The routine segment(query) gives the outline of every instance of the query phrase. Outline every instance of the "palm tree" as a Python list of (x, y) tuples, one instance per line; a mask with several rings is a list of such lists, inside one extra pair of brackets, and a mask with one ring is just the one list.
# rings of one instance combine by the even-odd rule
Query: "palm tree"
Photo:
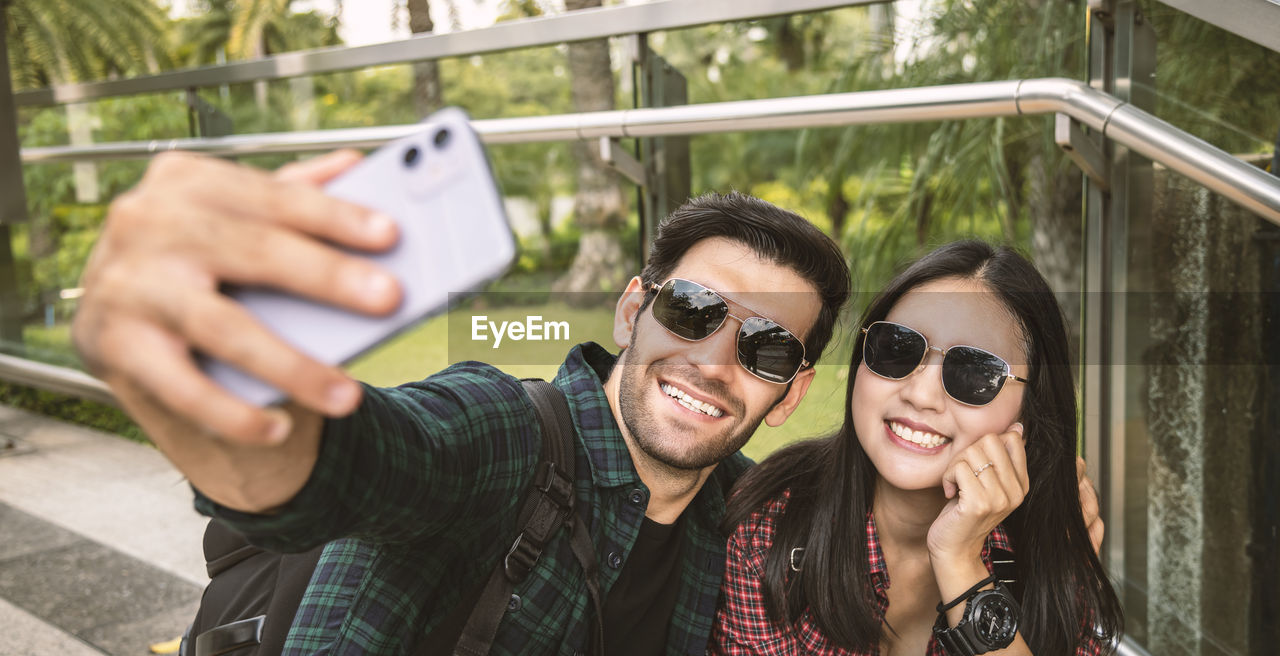
[[(336, 18), (328, 20), (313, 12), (294, 13), (291, 0), (203, 0), (201, 13), (183, 23), (179, 31), (182, 36), (187, 64), (194, 65), (211, 63), (223, 56), (232, 60), (256, 59), (277, 53), (339, 44)], [(267, 107), (267, 82), (260, 80), (254, 84), (256, 103), (264, 112)]]
[(152, 0), (11, 0), (7, 4), (7, 43), (15, 89), (35, 88), (61, 83), (99, 79), (113, 75), (128, 75), (155, 71), (169, 64), (167, 25), (168, 19), (163, 10)]
[[(6, 41), (15, 89), (99, 79), (113, 75), (129, 75), (153, 72), (169, 64), (167, 16), (152, 0), (122, 0), (110, 2), (91, 0), (13, 0), (7, 4)], [(66, 105), (70, 135), (72, 144), (86, 144), (92, 141), (92, 125), (89, 106), (83, 104)], [(98, 199), (97, 170), (93, 163), (77, 163), (74, 167), (78, 201), (95, 203)], [(58, 239), (44, 222), (36, 221), (31, 226), (30, 247), (33, 256), (40, 257), (54, 253)]]
[[(443, 106), (443, 93), (438, 60), (419, 61), (414, 64), (414, 88), (413, 97), (416, 110), (421, 118)], [(414, 34), (430, 33), (434, 31), (434, 22), (430, 14), (430, 0), (406, 0), (410, 31)]]
[[(796, 154), (802, 179), (822, 178), (829, 180), (829, 205), (835, 212), (852, 207), (850, 221), (837, 238), (843, 239), (860, 284), (873, 289), (896, 264), (929, 247), (927, 242), (971, 234), (1030, 244), (1034, 259), (1057, 291), (1076, 291), (1080, 284), (1080, 175), (1056, 147), (1043, 119), (1011, 119), (866, 126), (807, 132)], [(1047, 76), (1083, 78), (1082, 1), (1074, 0), (991, 1), (939, 0), (933, 4), (926, 36), (912, 46), (909, 59), (895, 62), (896, 44), (886, 38), (851, 63), (833, 91), (898, 88)], [(840, 189), (849, 182), (860, 191), (852, 198), (844, 199)]]

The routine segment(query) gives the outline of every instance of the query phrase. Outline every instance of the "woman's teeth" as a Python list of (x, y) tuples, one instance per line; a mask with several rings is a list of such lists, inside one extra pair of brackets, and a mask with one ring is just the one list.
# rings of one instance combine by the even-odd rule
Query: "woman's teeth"
[(913, 430), (903, 425), (891, 421), (887, 423), (895, 435), (907, 441), (929, 448), (934, 448), (943, 445), (950, 441), (949, 439), (936, 434)]
[(688, 409), (714, 417), (720, 417), (724, 414), (722, 410), (714, 406), (693, 398), (688, 394), (669, 384), (661, 384), (662, 391)]

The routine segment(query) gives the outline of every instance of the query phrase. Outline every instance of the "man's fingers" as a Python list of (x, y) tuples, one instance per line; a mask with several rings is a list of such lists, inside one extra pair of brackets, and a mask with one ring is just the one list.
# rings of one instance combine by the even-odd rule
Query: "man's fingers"
[(290, 163), (277, 170), (274, 175), (276, 179), (285, 182), (299, 182), (317, 185), (322, 185), (332, 180), (362, 160), (363, 156), (359, 151), (348, 149), (343, 149)]
[[(177, 354), (167, 356), (188, 358), (187, 349), (194, 349), (226, 362), (279, 388), (310, 410), (335, 416), (347, 414), (359, 401), (359, 387), (339, 370), (303, 355), (265, 327), (240, 304), (213, 289), (213, 282), (179, 266), (143, 265), (134, 267), (115, 267), (99, 279), (99, 286), (91, 291), (95, 306), (107, 311), (118, 308), (112, 315), (114, 322), (138, 323), (175, 341)], [(122, 350), (136, 348), (135, 344), (107, 345), (100, 336), (95, 344), (86, 344), (82, 352), (94, 354), (102, 369), (120, 368)], [(99, 321), (82, 332), (91, 336), (96, 331), (114, 338), (112, 322)], [(144, 390), (167, 403), (174, 400), (143, 384)], [(182, 414), (186, 407), (174, 407), (174, 411)], [(137, 356), (145, 361), (146, 353)]]
[[(264, 327), (240, 305), (222, 296), (194, 297), (184, 305), (183, 332), (193, 347), (207, 355), (223, 361), (272, 385), (309, 410), (332, 416), (342, 416), (353, 411), (360, 398), (360, 388), (337, 368), (324, 364), (304, 355)], [(237, 336), (231, 340), (225, 339), (228, 334)]]
[(215, 384), (198, 370), (180, 340), (146, 322), (121, 319), (100, 335), (101, 347), (113, 350), (111, 369), (113, 375), (105, 380), (109, 385), (126, 384), (153, 398), (170, 411), (223, 438), (242, 444), (275, 444), (287, 435), (290, 428), (287, 415), (262, 409), (236, 398)]
[(157, 271), (141, 273), (131, 285), (120, 285), (112, 300), (132, 309), (135, 315), (161, 327), (185, 346), (226, 362), (279, 388), (308, 408), (317, 412), (337, 416), (348, 413), (359, 400), (359, 388), (337, 369), (305, 356), (266, 328), (240, 304), (208, 288), (172, 286), (169, 281), (179, 276), (167, 276)]
[(204, 254), (211, 260), (212, 273), (221, 281), (236, 284), (266, 285), (298, 295), (370, 314), (384, 314), (397, 308), (402, 297), (399, 282), (393, 277), (364, 259), (345, 253), (302, 235), (264, 224), (247, 224), (238, 227), (243, 247)]
[(168, 153), (154, 159), (143, 182), (149, 193), (138, 194), (140, 207), (133, 207), (127, 213), (169, 222), (175, 209), (203, 206), (217, 213), (222, 220), (237, 216), (247, 221), (276, 224), (351, 248), (370, 251), (384, 250), (394, 244), (398, 234), (393, 221), (359, 205), (334, 198), (298, 174), (287, 175), (284, 181), (267, 172), (211, 158), (183, 153)]

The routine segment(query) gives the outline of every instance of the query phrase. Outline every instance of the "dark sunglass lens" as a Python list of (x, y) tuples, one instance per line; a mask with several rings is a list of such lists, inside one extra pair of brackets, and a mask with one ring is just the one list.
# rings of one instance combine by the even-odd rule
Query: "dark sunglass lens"
[(922, 362), (927, 343), (921, 334), (907, 327), (889, 323), (875, 323), (867, 329), (864, 345), (864, 361), (871, 371), (881, 376), (892, 379), (901, 379), (911, 374)]
[(724, 321), (729, 309), (724, 301), (714, 292), (695, 283), (679, 280), (671, 280), (662, 286), (655, 299), (653, 307), (654, 317), (665, 327), (676, 335), (689, 340), (701, 340), (713, 333)]
[(790, 380), (798, 370), (804, 357), (803, 345), (797, 338), (784, 328), (773, 322), (760, 317), (751, 317), (742, 323), (737, 342), (737, 350), (740, 363), (749, 371), (770, 382), (784, 383)]
[(948, 351), (942, 367), (942, 379), (944, 387), (948, 394), (958, 401), (971, 405), (984, 405), (991, 402), (999, 394), (1005, 379), (1005, 363), (993, 354), (971, 347), (957, 346)]

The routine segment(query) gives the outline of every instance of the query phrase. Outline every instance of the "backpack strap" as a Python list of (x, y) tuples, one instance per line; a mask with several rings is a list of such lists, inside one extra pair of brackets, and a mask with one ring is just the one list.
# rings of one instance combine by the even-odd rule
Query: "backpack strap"
[[(454, 656), (483, 656), (488, 654), (501, 620), (512, 602), (512, 591), (516, 585), (524, 581), (540, 559), (543, 550), (559, 529), (572, 521), (571, 548), (584, 571), (595, 612), (591, 653), (603, 654), (602, 603), (598, 585), (598, 567), (593, 546), (582, 518), (574, 509), (575, 455), (573, 446), (574, 430), (567, 402), (563, 394), (548, 382), (540, 379), (526, 379), (521, 382), (533, 402), (539, 420), (542, 434), (542, 452), (531, 487), (525, 496), (518, 516), (519, 534), (499, 565), (494, 569), (470, 614), (453, 651)], [(438, 634), (434, 633), (421, 647), (428, 648)], [(418, 653), (429, 653), (420, 648)]]

